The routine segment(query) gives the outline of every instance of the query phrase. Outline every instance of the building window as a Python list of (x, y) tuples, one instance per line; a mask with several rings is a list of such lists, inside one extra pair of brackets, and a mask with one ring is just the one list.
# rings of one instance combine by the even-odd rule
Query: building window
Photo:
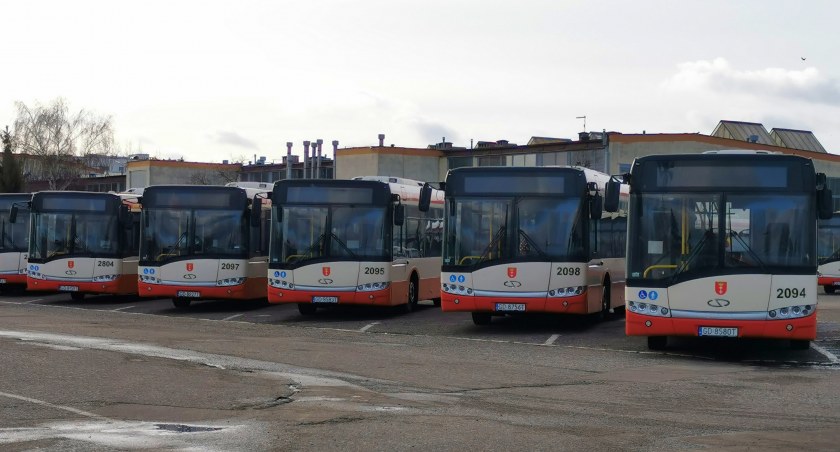
[(492, 155), (490, 156), (483, 156), (478, 158), (478, 166), (505, 166), (505, 162), (506, 160), (505, 156), (501, 155)]
[(448, 160), (449, 169), (453, 169), (463, 167), (473, 167), (473, 157), (469, 156), (467, 157), (449, 157)]
[(631, 164), (629, 163), (619, 163), (619, 173), (622, 174), (629, 173), (631, 170)]

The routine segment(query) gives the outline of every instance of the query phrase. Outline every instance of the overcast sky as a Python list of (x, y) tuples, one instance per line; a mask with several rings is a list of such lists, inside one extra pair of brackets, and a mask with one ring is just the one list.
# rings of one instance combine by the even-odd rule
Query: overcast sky
[(74, 111), (83, 108), (114, 117), (118, 144), (165, 158), (210, 161), (258, 155), (279, 160), (292, 140), (295, 153), (302, 154), (302, 140), (339, 140), (341, 147), (376, 145), (378, 133), (386, 134), (386, 144), (421, 148), (445, 138), (459, 146), (469, 146), (470, 141), (506, 139), (523, 145), (532, 136), (575, 137), (584, 125), (578, 116), (587, 115), (586, 129), (639, 133), (711, 132), (720, 119), (760, 122), (769, 130), (775, 127), (812, 130), (829, 152), (840, 154), (840, 3), (833, 1), (573, 1), (417, 0), (183, 1), (28, 1), (4, 2), (0, 12), (0, 124), (14, 123), (14, 101), (32, 104), (64, 96)]

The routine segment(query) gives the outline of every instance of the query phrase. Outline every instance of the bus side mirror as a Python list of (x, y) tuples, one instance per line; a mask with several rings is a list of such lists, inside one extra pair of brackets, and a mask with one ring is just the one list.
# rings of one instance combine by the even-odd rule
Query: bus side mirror
[(250, 215), (250, 227), (259, 227), (260, 225), (261, 210), (262, 204), (262, 199), (257, 197), (256, 194), (252, 200)]
[(394, 215), (393, 222), (395, 226), (401, 226), (404, 224), (405, 216), (405, 208), (403, 204), (397, 204), (394, 208)]
[(827, 188), (823, 188), (817, 192), (817, 205), (818, 215), (819, 219), (826, 220), (831, 219), (833, 215), (833, 202), (832, 191)]
[(590, 217), (592, 220), (596, 220), (600, 219), (603, 213), (603, 199), (600, 194), (596, 193), (593, 197), (590, 198)]
[(148, 213), (145, 211), (144, 210), (141, 214), (143, 222), (143, 226), (144, 228), (148, 228), (150, 226), (149, 222), (150, 224)]
[(612, 178), (605, 184), (605, 198), (603, 201), (603, 210), (610, 212), (617, 212), (619, 209), (620, 182), (614, 178)]
[(422, 212), (427, 212), (430, 208), (432, 193), (432, 189), (428, 182), (426, 182), (421, 189), (420, 192), (418, 209)]
[(9, 220), (8, 218), (9, 223), (15, 223), (18, 212), (18, 208), (16, 205), (12, 205), (10, 209), (9, 216)]

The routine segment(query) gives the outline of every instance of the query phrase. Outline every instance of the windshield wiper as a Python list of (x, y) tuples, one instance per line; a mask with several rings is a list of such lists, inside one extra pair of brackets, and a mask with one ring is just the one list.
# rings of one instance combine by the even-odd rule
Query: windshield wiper
[(680, 264), (671, 278), (671, 283), (673, 283), (680, 274), (688, 269), (690, 264), (694, 261), (696, 257), (700, 255), (700, 251), (705, 247), (708, 238), (714, 235), (711, 231), (705, 231), (701, 239), (694, 248), (688, 256), (685, 261)]
[(323, 241), (328, 237), (332, 239), (342, 247), (352, 258), (357, 258), (356, 254), (343, 242), (332, 232), (323, 232), (307, 249), (307, 253), (304, 255), (307, 257), (313, 257), (313, 252), (317, 250)]
[[(519, 228), (519, 234), (521, 238), (525, 240), (525, 242), (530, 248), (526, 254), (530, 254), (530, 251), (536, 251), (540, 257), (545, 258), (549, 257), (547, 255), (528, 234), (523, 230)], [(520, 252), (524, 251), (520, 247)]]
[(730, 231), (731, 236), (737, 239), (737, 240), (744, 248), (748, 253), (750, 257), (756, 261), (761, 269), (766, 271), (765, 267), (762, 260), (758, 256), (743, 239), (738, 232), (734, 231)]
[[(478, 262), (483, 262), (490, 259), (489, 255), (492, 251), (501, 241), (505, 234), (506, 228), (505, 226), (501, 226), (491, 241), (482, 253), (479, 258)], [(497, 254), (502, 255), (501, 251)]]
[(330, 233), (329, 235), (348, 253), (353, 258), (357, 258), (356, 254), (342, 241), (333, 233)]

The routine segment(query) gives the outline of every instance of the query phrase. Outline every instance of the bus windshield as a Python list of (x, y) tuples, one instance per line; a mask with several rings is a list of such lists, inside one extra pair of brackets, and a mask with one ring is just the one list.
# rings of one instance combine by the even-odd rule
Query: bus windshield
[(146, 208), (143, 212), (144, 217), (143, 238), (141, 245), (141, 260), (148, 262), (163, 262), (183, 257), (202, 256), (210, 258), (224, 257), (229, 258), (248, 258), (247, 237), (247, 225), (244, 213), (240, 210), (227, 209), (223, 210), (151, 208)]
[(812, 254), (813, 234), (808, 234), (808, 219), (813, 217), (807, 195), (777, 195), (702, 193), (682, 194), (678, 193), (658, 194), (634, 194), (633, 207), (639, 214), (635, 215), (628, 234), (628, 266), (630, 278), (673, 282), (716, 273), (766, 273), (769, 267), (804, 268), (816, 266), (816, 257)]
[(28, 244), (28, 220), (29, 210), (20, 209), (18, 213), (18, 220), (14, 223), (9, 223), (9, 209), (4, 209), (0, 211), (0, 252), (26, 252)]
[(840, 260), (840, 215), (836, 214), (830, 220), (820, 220), (818, 224), (818, 262), (820, 265)]
[(110, 257), (116, 257), (120, 256), (118, 226), (118, 220), (116, 215), (89, 212), (79, 213), (59, 212), (33, 213), (31, 242), (29, 249), (30, 259), (49, 259), (55, 257), (78, 255)]
[(580, 211), (580, 198), (522, 198), (479, 198), (455, 200), (454, 220), (445, 223), (447, 241), (444, 252), (444, 265), (475, 266), (494, 261), (533, 260), (567, 261), (581, 258), (584, 253), (584, 228)]
[(386, 239), (386, 209), (382, 207), (336, 206), (284, 206), (280, 215), (275, 211), (272, 221), (277, 222), (273, 229), (277, 232), (272, 241), (270, 260), (274, 263), (295, 263), (315, 259), (329, 258), (350, 259), (380, 259), (389, 257), (385, 247)]

